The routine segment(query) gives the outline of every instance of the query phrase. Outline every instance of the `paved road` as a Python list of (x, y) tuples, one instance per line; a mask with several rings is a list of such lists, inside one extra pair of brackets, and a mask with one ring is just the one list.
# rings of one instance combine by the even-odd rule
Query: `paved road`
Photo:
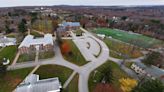
[[(87, 64), (82, 66), (78, 66), (67, 61), (63, 58), (61, 53), (60, 49), (57, 44), (55, 44), (54, 49), (55, 53), (55, 57), (50, 59), (42, 60), (37, 61), (39, 62), (29, 61), (25, 63), (18, 64), (12, 65), (8, 67), (8, 70), (24, 68), (28, 67), (32, 67), (40, 65), (44, 65), (51, 64), (59, 65), (67, 67), (71, 69), (75, 72), (79, 73), (79, 83), (78, 81), (79, 92), (89, 92), (88, 87), (88, 81), (90, 73), (98, 67), (100, 66), (108, 60), (114, 61), (115, 62), (120, 65), (122, 60), (120, 59), (118, 59), (110, 57), (109, 53), (109, 49), (108, 48), (104, 42), (97, 38), (87, 31), (84, 29), (82, 28), (80, 29), (86, 33), (86, 37), (91, 37), (97, 42), (98, 42), (101, 48), (101, 52), (99, 56), (95, 58), (91, 57), (92, 58), (93, 58), (91, 62), (87, 63)], [(127, 68), (124, 66), (121, 67), (121, 68), (130, 75), (134, 76), (131, 70)], [(134, 61), (134, 62), (139, 60), (140, 59), (136, 59), (132, 61)], [(74, 37), (73, 35), (73, 39), (76, 39), (75, 35)], [(83, 50), (81, 50), (81, 53), (83, 53)]]

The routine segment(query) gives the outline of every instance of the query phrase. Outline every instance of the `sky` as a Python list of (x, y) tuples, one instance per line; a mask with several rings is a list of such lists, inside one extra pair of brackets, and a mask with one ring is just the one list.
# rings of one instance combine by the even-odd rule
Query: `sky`
[(46, 5), (50, 6), (51, 5), (91, 5), (106, 6), (123, 5), (127, 6), (132, 5), (164, 5), (164, 0), (0, 0), (0, 7), (5, 7), (20, 6), (33, 6)]

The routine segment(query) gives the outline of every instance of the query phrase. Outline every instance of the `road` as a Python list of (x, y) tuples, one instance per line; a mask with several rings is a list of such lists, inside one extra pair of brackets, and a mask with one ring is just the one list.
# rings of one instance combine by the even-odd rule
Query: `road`
[[(105, 63), (108, 59), (109, 60), (116, 62), (119, 66), (120, 65), (122, 60), (110, 57), (109, 53), (109, 49), (105, 43), (99, 39), (97, 38), (87, 31), (84, 29), (82, 28), (80, 29), (86, 33), (86, 37), (90, 37), (94, 39), (100, 46), (101, 48), (101, 52), (98, 57), (89, 57), (92, 58), (91, 61), (86, 64), (82, 66), (78, 66), (65, 60), (62, 55), (59, 46), (56, 44), (54, 45), (55, 57), (51, 58), (52, 59), (38, 60), (38, 62), (30, 61), (23, 63), (17, 63), (8, 67), (8, 70), (18, 69), (30, 67), (45, 65), (50, 64), (58, 65), (67, 67), (73, 70), (79, 74), (79, 83), (78, 81), (79, 92), (89, 92), (88, 87), (88, 81), (90, 73), (98, 67)], [(136, 75), (129, 69), (124, 66), (121, 67), (121, 68), (130, 75), (135, 78), (136, 78)], [(136, 59), (131, 60), (134, 62), (135, 62), (139, 60), (140, 58)], [(80, 49), (81, 53), (85, 53), (85, 51)], [(73, 39), (76, 39), (76, 36), (73, 36)], [(71, 78), (73, 77), (72, 75)], [(69, 78), (68, 80), (70, 81)], [(67, 82), (66, 84), (68, 84)]]

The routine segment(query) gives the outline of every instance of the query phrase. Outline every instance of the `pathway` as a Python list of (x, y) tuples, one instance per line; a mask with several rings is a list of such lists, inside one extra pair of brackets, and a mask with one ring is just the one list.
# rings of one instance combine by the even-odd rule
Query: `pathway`
[[(54, 49), (55, 53), (55, 57), (50, 59), (40, 60), (38, 62), (30, 61), (24, 63), (16, 64), (12, 65), (8, 67), (8, 70), (24, 68), (28, 67), (32, 67), (37, 66), (32, 72), (32, 73), (41, 65), (53, 64), (58, 65), (64, 66), (69, 68), (73, 70), (75, 70), (74, 71), (65, 83), (63, 87), (65, 88), (69, 83), (72, 79), (76, 72), (79, 74), (79, 83), (78, 81), (79, 92), (89, 92), (88, 87), (88, 81), (90, 73), (98, 67), (105, 63), (108, 60), (114, 61), (116, 63), (120, 65), (122, 60), (110, 57), (109, 53), (109, 49), (104, 42), (97, 38), (87, 31), (85, 29), (81, 28), (80, 29), (86, 33), (86, 37), (90, 37), (94, 39), (97, 43), (98, 42), (101, 47), (101, 52), (98, 57), (91, 57), (91, 62), (88, 63), (82, 66), (78, 66), (65, 60), (62, 55), (59, 46), (56, 44), (55, 43)], [(135, 76), (129, 69), (124, 66), (121, 67), (121, 68), (130, 75)], [(72, 32), (71, 34), (73, 35), (73, 39), (78, 39)], [(140, 59), (133, 59), (134, 62), (138, 61)], [(80, 49), (81, 53), (84, 53), (85, 51)]]
[(76, 73), (75, 71), (74, 71), (64, 84), (63, 87), (64, 88), (66, 88), (71, 81), (74, 77)]
[(11, 65), (15, 65), (20, 55), (20, 52), (18, 51)]

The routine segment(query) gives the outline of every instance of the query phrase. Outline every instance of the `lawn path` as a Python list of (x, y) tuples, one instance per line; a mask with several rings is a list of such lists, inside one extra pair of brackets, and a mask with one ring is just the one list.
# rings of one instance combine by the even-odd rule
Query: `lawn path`
[(73, 79), (77, 72), (74, 71), (70, 76), (65, 83), (64, 82), (63, 88), (66, 88), (71, 81)]

